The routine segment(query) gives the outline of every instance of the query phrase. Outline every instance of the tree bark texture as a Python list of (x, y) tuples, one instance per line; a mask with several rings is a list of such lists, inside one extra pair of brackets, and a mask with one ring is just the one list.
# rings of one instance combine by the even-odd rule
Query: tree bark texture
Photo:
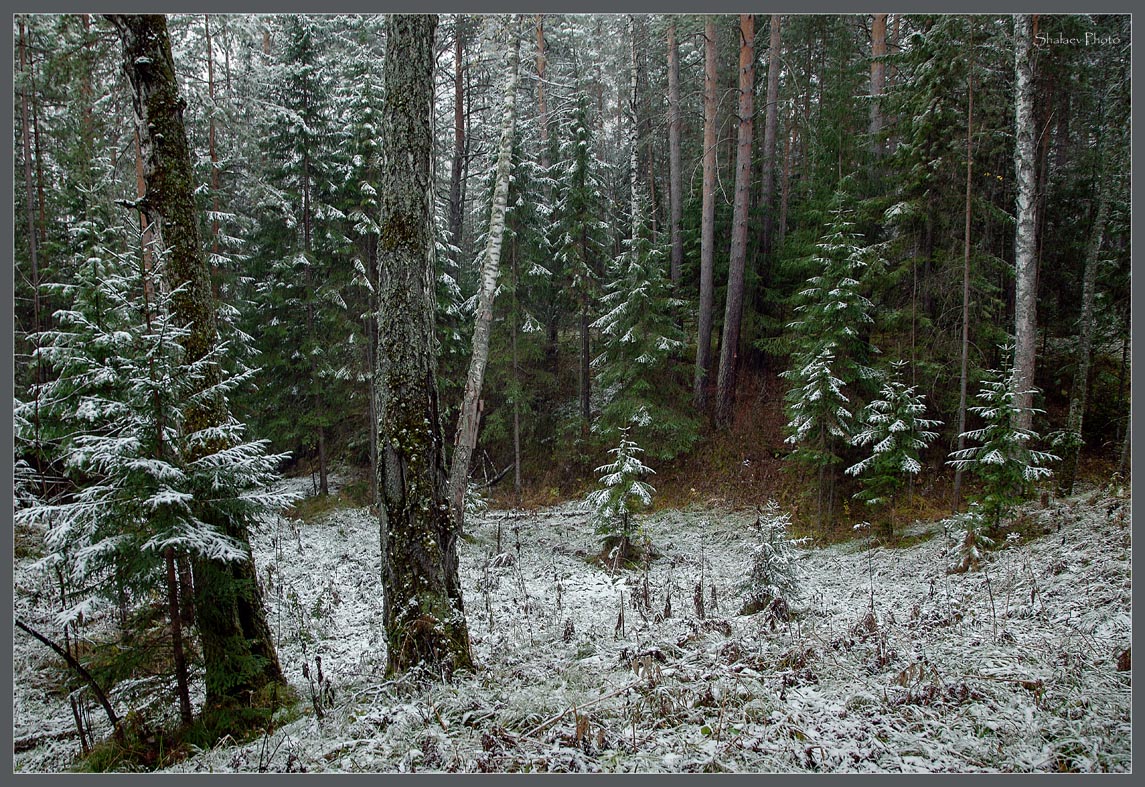
[(717, 380), (716, 422), (725, 425), (730, 423), (735, 389), (737, 357), (744, 298), (744, 277), (749, 199), (753, 118), (754, 62), (754, 15), (744, 13), (740, 16), (739, 99), (739, 121), (731, 247), (723, 333), (721, 339), (721, 354)]
[(669, 212), (671, 251), (669, 272), (671, 281), (674, 285), (679, 282), (683, 261), (683, 239), (681, 229), (682, 216), (681, 151), (681, 120), (679, 74), (679, 48), (676, 33), (677, 29), (675, 19), (671, 18), (667, 32), (668, 64), (668, 120), (669, 142)]
[(434, 247), (432, 233), (432, 119), (435, 15), (393, 15), (387, 19), (386, 38), (389, 53), (384, 65), (385, 94), (381, 123), (383, 167), (380, 177), (380, 243), (378, 265), (378, 347), (376, 392), (379, 508), (388, 675), (403, 672), (419, 664), (443, 676), (472, 665), (458, 570), (457, 529), (449, 507), (436, 377)]
[[(194, 194), (194, 178), (183, 116), (185, 102), (179, 94), (165, 17), (161, 15), (108, 15), (122, 39), (125, 71), (132, 88), (146, 191), (139, 205), (156, 234), (156, 242), (168, 252), (163, 272), (167, 287), (174, 292), (172, 307), (175, 322), (191, 327), (184, 344), (188, 365), (204, 357), (217, 346), (216, 311), (208, 269), (200, 241)], [(200, 559), (194, 565), (195, 602), (206, 675), (207, 707), (249, 705), (253, 694), (273, 683), (285, 683), (266, 618), (253, 560), (249, 556), (249, 539), (245, 528), (230, 520), (207, 522), (247, 547), (247, 560), (223, 562)], [(191, 433), (224, 423), (230, 418), (224, 398), (206, 396), (184, 410), (184, 432)], [(217, 367), (201, 385), (205, 390), (220, 381)]]
[(520, 38), (518, 22), (514, 19), (505, 33), (510, 37), (508, 70), (504, 95), (501, 131), (495, 175), (495, 182), (474, 327), (472, 352), (455, 437), (455, 446), (449, 480), (449, 493), (454, 516), (460, 529), (464, 521), (464, 499), (468, 481), (471, 459), (477, 440), (479, 428), (479, 402), (488, 360), (494, 301), (496, 294), (505, 225), (505, 220), (512, 165), (512, 152), (516, 113), (516, 96), (519, 77), (519, 58)]
[[(971, 38), (970, 58), (969, 67), (966, 153), (967, 157), (963, 247), (964, 245), (962, 296), (962, 321), (961, 352), (957, 450), (964, 450), (968, 399), (970, 298), (971, 294), (970, 285), (972, 194), (973, 154), (972, 142), (973, 122), (973, 39)], [(962, 469), (958, 468), (955, 473), (953, 489), (953, 510), (957, 511), (960, 505), (962, 474)]]
[(454, 73), (453, 77), (454, 97), (454, 149), (451, 170), (450, 193), (450, 241), (458, 250), (455, 254), (459, 257), (455, 262), (460, 263), (460, 251), (463, 228), (463, 215), (462, 185), (466, 148), (464, 99), (464, 68), (465, 40), (464, 17), (459, 14), (454, 21)]
[(876, 155), (880, 155), (884, 148), (880, 135), (883, 127), (881, 97), (884, 91), (886, 72), (885, 58), (887, 54), (887, 14), (873, 14), (871, 36), (870, 89), (870, 124), (869, 128), (872, 150)]
[(1030, 429), (1032, 425), (1033, 388), (1035, 380), (1037, 271), (1036, 256), (1036, 191), (1035, 140), (1032, 21), (1031, 14), (1018, 14), (1014, 21), (1016, 90), (1015, 99), (1015, 166), (1017, 189), (1015, 247), (1015, 278), (1014, 383), (1017, 396), (1015, 403), (1021, 410), (1015, 417), (1015, 428)]
[(700, 280), (697, 350), (693, 392), (693, 399), (696, 409), (702, 411), (707, 408), (707, 388), (711, 364), (711, 339), (714, 304), (714, 228), (716, 179), (717, 67), (716, 25), (713, 17), (708, 16), (705, 25), (704, 113)]
[(763, 212), (761, 246), (763, 264), (767, 265), (774, 246), (774, 213), (773, 204), (775, 193), (775, 175), (777, 140), (779, 79), (781, 67), (781, 15), (773, 14), (770, 21), (770, 30), (767, 87), (763, 146), (761, 167), (762, 171), (762, 191), (759, 209)]

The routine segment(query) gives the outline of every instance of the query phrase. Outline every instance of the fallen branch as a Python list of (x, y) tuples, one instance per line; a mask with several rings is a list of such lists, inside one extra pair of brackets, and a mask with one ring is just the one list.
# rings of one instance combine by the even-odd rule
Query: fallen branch
[(491, 479), (481, 484), (476, 484), (474, 488), (481, 489), (487, 489), (492, 487), (505, 477), (514, 466), (511, 464)]
[(580, 705), (571, 705), (563, 711), (547, 720), (523, 735), (523, 737), (534, 737), (547, 729), (571, 712), (583, 710), (605, 700), (619, 695), (640, 685), (643, 682), (638, 680), (588, 702)]
[(58, 645), (30, 627), (19, 619), (14, 619), (16, 626), (51, 649), (64, 659), (69, 666), (89, 685), (108, 717), (117, 739), (121, 738), (122, 734), (119, 719), (102, 688), (90, 673), (69, 653)]

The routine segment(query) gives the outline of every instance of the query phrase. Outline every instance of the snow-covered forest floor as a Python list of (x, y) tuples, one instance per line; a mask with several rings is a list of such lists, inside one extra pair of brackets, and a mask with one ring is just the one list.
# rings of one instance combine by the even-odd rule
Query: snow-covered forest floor
[[(739, 580), (751, 550), (751, 513), (696, 509), (658, 512), (644, 522), (659, 556), (644, 570), (611, 571), (588, 559), (599, 549), (586, 514), (574, 503), (534, 512), (490, 511), (471, 517), (461, 556), (465, 603), (478, 671), (447, 682), (385, 679), (377, 520), (365, 509), (337, 509), (312, 521), (282, 520), (256, 536), (254, 548), (284, 671), (302, 699), (303, 712), (264, 735), (241, 743), (225, 740), (167, 768), (177, 772), (286, 771), (318, 772), (689, 771), (805, 772), (1131, 771), (1131, 671), (1117, 669), (1131, 636), (1131, 513), (1127, 490), (1089, 489), (1070, 499), (1026, 507), (1021, 514), (1021, 536), (992, 551), (984, 571), (947, 575), (953, 538), (947, 522), (906, 527), (903, 547), (866, 549), (866, 538), (800, 552), (804, 593), (792, 602), (793, 620), (773, 622), (765, 613), (740, 617)], [(57, 686), (65, 667), (50, 651), (17, 631), (14, 647), (16, 770), (63, 771), (80, 751), (70, 705)], [(15, 566), (15, 612), (52, 632), (51, 590), (28, 559)], [(693, 591), (703, 580), (705, 616), (700, 619)], [(123, 688), (111, 698), (125, 712), (133, 702)], [(97, 733), (107, 727), (94, 708), (90, 718)]]

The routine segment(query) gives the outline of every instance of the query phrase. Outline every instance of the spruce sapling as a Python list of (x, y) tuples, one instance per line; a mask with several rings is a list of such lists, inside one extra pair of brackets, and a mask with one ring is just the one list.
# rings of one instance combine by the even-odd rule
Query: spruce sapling
[(1040, 409), (1024, 407), (1020, 402), (1021, 393), (1033, 394), (1037, 391), (1018, 392), (1014, 384), (1015, 373), (990, 369), (977, 395), (978, 405), (968, 409), (982, 419), (983, 427), (964, 432), (962, 436), (980, 444), (952, 452), (947, 464), (976, 476), (983, 486), (979, 500), (991, 530), (996, 530), (1002, 518), (1029, 494), (1033, 482), (1050, 477), (1052, 473), (1045, 463), (1058, 460), (1057, 456), (1029, 448), (1039, 437), (1034, 431), (1016, 427), (1016, 416), (1028, 411), (1040, 414)]
[(609, 451), (615, 458), (613, 462), (595, 469), (603, 474), (600, 479), (602, 488), (590, 493), (586, 499), (586, 505), (590, 508), (597, 533), (603, 536), (604, 552), (616, 566), (630, 561), (632, 546), (632, 514), (650, 507), (655, 489), (640, 479), (655, 471), (643, 464), (638, 455), (643, 451), (628, 435), (628, 428), (621, 428), (619, 445)]
[(914, 386), (907, 387), (901, 379), (901, 371), (906, 362), (893, 362), (891, 372), (878, 397), (867, 405), (860, 414), (861, 428), (851, 439), (852, 446), (871, 446), (869, 455), (846, 470), (849, 475), (859, 476), (863, 489), (854, 496), (870, 506), (889, 505), (888, 534), (893, 534), (896, 498), (901, 488), (923, 468), (918, 456), (938, 435), (929, 429), (940, 425), (940, 421), (921, 417), (926, 410), (922, 394), (916, 393)]

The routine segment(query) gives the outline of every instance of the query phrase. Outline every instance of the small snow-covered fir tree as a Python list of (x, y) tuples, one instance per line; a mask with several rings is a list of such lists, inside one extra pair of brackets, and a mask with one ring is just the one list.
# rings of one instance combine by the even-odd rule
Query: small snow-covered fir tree
[(799, 383), (787, 393), (789, 422), (787, 426), (788, 435), (785, 442), (794, 447), (788, 459), (818, 471), (818, 506), (820, 523), (824, 524), (830, 517), (831, 499), (833, 495), (833, 467), (841, 461), (836, 448), (850, 438), (853, 427), (849, 398), (843, 393), (845, 382), (833, 373), (835, 358), (832, 344), (823, 348), (803, 366), (787, 376)]
[[(1042, 410), (1021, 405), (1013, 371), (989, 370), (976, 397), (979, 404), (967, 409), (982, 419), (983, 427), (963, 432), (963, 437), (979, 444), (951, 453), (947, 464), (975, 476), (982, 486), (979, 500), (990, 527), (996, 530), (1002, 517), (1027, 496), (1033, 483), (1050, 476), (1052, 472), (1045, 464), (1059, 458), (1049, 453), (1035, 450), (1030, 446), (1039, 438), (1034, 431), (1015, 427), (1015, 415), (1026, 410), (1035, 415)], [(1035, 390), (1023, 392), (1033, 396)]]
[(639, 456), (643, 451), (636, 442), (629, 438), (627, 428), (620, 428), (620, 443), (609, 452), (615, 457), (612, 462), (596, 468), (597, 472), (603, 473), (600, 479), (601, 488), (590, 493), (586, 499), (597, 533), (603, 536), (604, 552), (619, 565), (628, 560), (632, 550), (632, 515), (651, 506), (654, 487), (640, 479), (647, 475), (654, 474), (653, 470), (642, 462)]
[(954, 531), (954, 541), (948, 550), (948, 555), (957, 561), (947, 568), (947, 573), (952, 574), (977, 570), (984, 558), (982, 549), (992, 547), (995, 541), (985, 534), (988, 522), (980, 504), (976, 502), (971, 504), (968, 511), (957, 514), (949, 519)]
[(797, 563), (796, 545), (800, 542), (790, 538), (788, 532), (791, 522), (790, 514), (781, 511), (776, 501), (770, 500), (757, 518), (752, 529), (754, 545), (744, 567), (740, 587), (743, 604), (740, 614), (751, 614), (767, 609), (778, 619), (787, 619), (789, 602), (798, 596), (803, 573)]
[(890, 505), (889, 531), (893, 533), (896, 497), (900, 489), (923, 468), (918, 456), (938, 435), (930, 429), (940, 425), (940, 421), (922, 417), (926, 410), (922, 394), (916, 393), (914, 386), (909, 387), (900, 379), (904, 361), (893, 362), (890, 374), (877, 397), (864, 408), (860, 415), (861, 427), (850, 439), (853, 446), (870, 446), (871, 454), (845, 470), (848, 475), (859, 476), (863, 489), (854, 496), (870, 506)]

